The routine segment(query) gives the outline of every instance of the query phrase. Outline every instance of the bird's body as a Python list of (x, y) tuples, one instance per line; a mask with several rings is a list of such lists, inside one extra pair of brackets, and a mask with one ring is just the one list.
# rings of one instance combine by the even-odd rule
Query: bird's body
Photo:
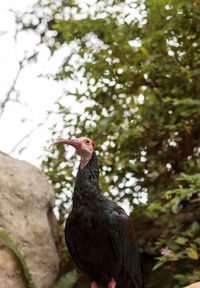
[[(87, 155), (86, 150), (88, 149), (84, 149), (84, 165), (81, 161), (76, 179), (73, 200), (73, 205), (72, 210), (66, 222), (65, 233), (66, 244), (73, 259), (82, 271), (88, 274), (92, 281), (91, 288), (144, 288), (143, 275), (143, 271), (140, 254), (136, 242), (133, 226), (124, 210), (120, 206), (105, 198), (102, 193), (99, 186), (99, 169), (97, 157), (91, 146)], [(65, 143), (74, 146), (78, 151), (81, 156), (82, 143), (78, 148), (70, 140), (61, 140), (53, 144)], [(84, 141), (86, 139), (92, 141), (84, 136)], [(79, 137), (77, 141), (81, 142)], [(94, 146), (93, 142), (89, 143)]]
[(142, 272), (142, 266), (140, 256), (136, 243), (132, 225), (123, 209), (111, 201), (105, 198), (101, 192), (98, 182), (99, 178), (98, 160), (94, 151), (92, 157), (87, 165), (83, 169), (79, 169), (77, 176), (73, 200), (73, 209), (66, 222), (65, 233), (66, 242), (69, 250), (74, 260), (81, 270), (89, 274), (92, 280), (96, 282), (99, 287), (106, 287), (113, 277), (115, 279), (117, 288), (139, 288), (143, 287)]

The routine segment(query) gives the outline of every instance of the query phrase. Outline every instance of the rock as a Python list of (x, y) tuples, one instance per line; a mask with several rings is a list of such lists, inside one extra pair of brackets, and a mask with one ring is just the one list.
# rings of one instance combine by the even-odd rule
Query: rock
[(184, 288), (200, 288), (200, 282), (195, 282), (197, 283), (194, 283)]
[[(17, 246), (26, 259), (26, 261), (35, 282), (37, 288), (51, 288), (58, 273), (59, 259), (55, 244), (57, 229), (55, 217), (53, 213), (54, 199), (54, 192), (52, 188), (48, 183), (46, 178), (40, 170), (26, 162), (14, 159), (4, 153), (0, 153), (0, 229), (6, 232)], [(2, 288), (12, 288), (14, 287), (23, 288), (27, 287), (20, 264), (13, 253), (5, 244), (1, 239), (0, 242), (0, 283)]]

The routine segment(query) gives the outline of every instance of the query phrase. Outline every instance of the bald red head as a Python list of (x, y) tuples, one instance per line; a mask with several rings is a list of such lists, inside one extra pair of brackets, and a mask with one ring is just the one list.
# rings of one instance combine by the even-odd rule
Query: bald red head
[(60, 144), (67, 144), (72, 146), (76, 149), (76, 153), (81, 156), (81, 167), (83, 168), (88, 162), (92, 156), (93, 152), (93, 148), (95, 144), (92, 140), (86, 137), (82, 137), (75, 139), (71, 139), (59, 140), (51, 144), (49, 147), (50, 148), (55, 145)]

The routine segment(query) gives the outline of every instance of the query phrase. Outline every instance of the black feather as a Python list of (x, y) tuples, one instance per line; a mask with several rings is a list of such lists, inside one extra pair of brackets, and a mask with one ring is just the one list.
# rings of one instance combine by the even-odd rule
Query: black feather
[(96, 282), (98, 286), (107, 288), (108, 283), (114, 278), (116, 282), (116, 288), (144, 288), (142, 262), (136, 242), (133, 226), (124, 210), (114, 203), (103, 196), (99, 187), (99, 171), (98, 160), (94, 151), (92, 157), (87, 165), (82, 169), (78, 170), (73, 198), (73, 206), (72, 211), (66, 222), (65, 233), (66, 243), (73, 259), (82, 271), (86, 272), (90, 276), (91, 280)]

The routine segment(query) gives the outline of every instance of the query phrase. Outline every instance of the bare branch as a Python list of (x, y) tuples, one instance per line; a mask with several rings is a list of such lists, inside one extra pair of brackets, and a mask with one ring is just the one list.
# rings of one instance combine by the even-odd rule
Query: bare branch
[[(1, 104), (0, 102), (0, 118), (1, 118), (3, 113), (5, 109), (6, 104), (11, 100), (11, 94), (14, 90), (15, 91), (16, 84), (18, 79), (23, 66), (24, 58), (20, 61), (19, 62), (19, 68), (16, 74), (12, 84), (9, 89), (7, 93), (6, 94), (5, 98)], [(19, 102), (17, 98), (16, 100)]]
[[(43, 123), (39, 123), (36, 125), (37, 126), (32, 129), (18, 141), (9, 153), (10, 154), (14, 153), (14, 151), (15, 153), (17, 149), (24, 141), (25, 140), (29, 138), (30, 138), (30, 137), (33, 133), (34, 132), (40, 127), (45, 124)], [(24, 147), (19, 150), (21, 151), (25, 149), (26, 148)]]
[[(30, 63), (31, 61), (36, 59), (38, 53), (35, 49), (35, 51), (24, 51), (24, 55), (22, 59), (20, 60), (18, 60), (18, 65), (19, 67), (13, 80), (11, 84), (9, 89), (5, 95), (4, 99), (1, 103), (0, 101), (0, 120), (5, 110), (5, 108), (8, 102), (10, 102), (10, 101), (18, 103), (23, 104), (19, 99), (20, 94), (17, 90), (16, 92), (16, 85), (19, 78), (20, 74), (25, 66), (25, 65)], [(17, 24), (19, 23), (19, 16), (15, 10), (9, 9), (9, 12), (13, 13), (15, 20), (16, 25), (15, 30), (13, 37), (15, 44), (16, 46), (17, 44), (17, 36), (20, 31), (18, 28)], [(5, 31), (0, 31), (0, 35), (3, 34), (8, 33)], [(16, 94), (13, 100), (12, 93), (15, 92)], [(39, 46), (39, 44), (35, 46)]]

